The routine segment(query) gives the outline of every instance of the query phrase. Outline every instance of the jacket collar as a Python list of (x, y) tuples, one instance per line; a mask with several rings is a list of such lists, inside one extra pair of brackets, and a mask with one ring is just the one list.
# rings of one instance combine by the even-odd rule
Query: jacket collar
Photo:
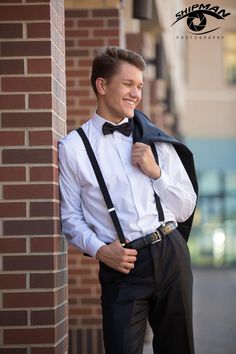
[(142, 142), (149, 145), (154, 142), (163, 142), (181, 144), (179, 141), (163, 132), (158, 127), (154, 125), (144, 113), (138, 110), (134, 110), (134, 127), (133, 138), (134, 142)]

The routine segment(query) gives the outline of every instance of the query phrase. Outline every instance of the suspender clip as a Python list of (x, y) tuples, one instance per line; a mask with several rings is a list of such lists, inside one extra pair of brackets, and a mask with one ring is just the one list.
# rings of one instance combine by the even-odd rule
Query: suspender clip
[(108, 209), (109, 214), (110, 213), (116, 210), (115, 209), (113, 206), (112, 208)]

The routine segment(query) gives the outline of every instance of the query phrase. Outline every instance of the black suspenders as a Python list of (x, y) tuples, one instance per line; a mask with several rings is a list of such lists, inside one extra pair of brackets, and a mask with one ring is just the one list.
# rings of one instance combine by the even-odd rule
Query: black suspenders
[[(121, 244), (124, 245), (126, 244), (126, 240), (121, 226), (118, 217), (107, 188), (102, 174), (96, 158), (90, 143), (83, 129), (81, 127), (77, 129), (77, 133), (79, 134), (83, 142), (90, 160), (92, 166), (105, 201), (108, 211), (110, 215), (119, 239)], [(159, 196), (154, 192), (155, 200), (160, 222), (164, 222), (164, 215)], [(150, 145), (156, 161), (158, 164), (158, 156), (154, 144)]]

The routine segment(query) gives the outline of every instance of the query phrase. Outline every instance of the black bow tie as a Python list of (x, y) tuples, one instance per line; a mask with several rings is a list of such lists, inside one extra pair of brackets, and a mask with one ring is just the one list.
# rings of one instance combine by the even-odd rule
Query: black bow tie
[(130, 121), (119, 125), (114, 125), (107, 122), (104, 123), (102, 129), (104, 135), (112, 134), (115, 131), (117, 131), (121, 133), (126, 136), (130, 136), (131, 132), (133, 131), (133, 127), (132, 120), (128, 120)]

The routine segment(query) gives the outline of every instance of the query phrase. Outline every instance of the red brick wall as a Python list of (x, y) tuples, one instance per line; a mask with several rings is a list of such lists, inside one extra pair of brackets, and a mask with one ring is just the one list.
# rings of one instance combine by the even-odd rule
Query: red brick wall
[(66, 115), (65, 104), (64, 26), (64, 5), (62, 0), (34, 1), (27, 0), (9, 1), (0, 2), (0, 35), (1, 39), (0, 80), (1, 89), (0, 100), (0, 219), (0, 248), (1, 252), (0, 265), (0, 286), (1, 290), (0, 303), (0, 354), (64, 354), (67, 350), (67, 290), (66, 245), (60, 234), (57, 155), (57, 144), (59, 137), (64, 136)]
[(74, 129), (87, 120), (94, 111), (96, 102), (90, 83), (90, 74), (92, 59), (97, 48), (108, 45), (119, 45), (119, 11), (116, 9), (94, 9), (88, 10), (84, 9), (78, 10), (66, 10), (66, 65), (67, 87), (67, 118), (68, 130)]
[[(90, 76), (91, 64), (96, 48), (108, 45), (119, 45), (119, 29), (120, 25), (119, 10), (115, 9), (98, 9), (80, 10), (66, 10), (66, 62), (67, 84), (67, 106), (68, 130), (76, 128), (90, 118), (96, 107), (96, 100), (90, 84)], [(103, 353), (101, 330), (100, 287), (97, 280), (97, 261), (82, 255), (74, 248), (69, 248), (69, 312), (70, 334), (70, 344), (69, 353), (81, 353), (85, 354), (98, 353)]]

